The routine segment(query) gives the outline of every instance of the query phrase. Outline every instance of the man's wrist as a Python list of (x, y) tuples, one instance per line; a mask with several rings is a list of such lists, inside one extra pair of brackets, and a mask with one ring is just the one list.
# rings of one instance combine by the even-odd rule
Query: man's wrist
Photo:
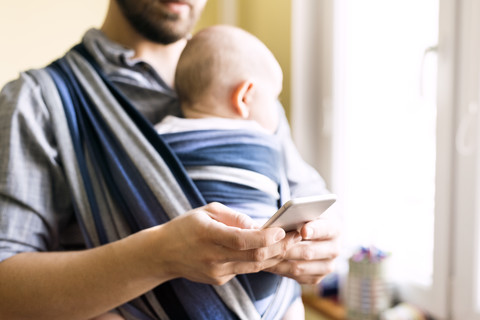
[(165, 255), (162, 250), (163, 246), (167, 245), (164, 234), (165, 232), (163, 224), (151, 228), (140, 231), (121, 240), (114, 244), (116, 259), (125, 266), (125, 271), (131, 275), (155, 284), (155, 286), (175, 278), (175, 276), (167, 266)]

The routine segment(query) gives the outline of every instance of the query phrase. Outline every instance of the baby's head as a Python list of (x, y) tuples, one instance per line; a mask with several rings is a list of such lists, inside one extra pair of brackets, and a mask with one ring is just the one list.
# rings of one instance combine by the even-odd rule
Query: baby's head
[(272, 132), (276, 130), (278, 122), (277, 100), (282, 88), (282, 70), (272, 53), (259, 39), (244, 30), (232, 26), (221, 25), (205, 28), (197, 33), (187, 44), (179, 60), (175, 77), (175, 87), (181, 100), (182, 110), (186, 118), (215, 117), (255, 120), (266, 129)]

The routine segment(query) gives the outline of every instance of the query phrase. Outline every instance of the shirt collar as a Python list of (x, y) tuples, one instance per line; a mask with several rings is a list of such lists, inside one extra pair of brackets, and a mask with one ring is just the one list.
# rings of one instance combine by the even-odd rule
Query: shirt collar
[(83, 38), (83, 42), (87, 48), (93, 55), (96, 60), (103, 66), (105, 64), (112, 64), (118, 66), (131, 66), (137, 62), (133, 62), (134, 50), (124, 47), (121, 45), (112, 41), (99, 29), (92, 28), (86, 32)]
[(137, 58), (133, 58), (135, 54), (134, 50), (123, 46), (111, 40), (100, 30), (95, 28), (90, 28), (85, 34), (82, 41), (86, 48), (97, 62), (102, 70), (109, 76), (119, 77), (127, 77), (131, 80), (136, 81), (140, 86), (160, 91), (173, 97), (176, 97), (176, 93), (167, 85), (156, 72), (154, 77), (147, 75), (148, 71), (137, 66), (142, 65), (149, 65), (144, 61)]

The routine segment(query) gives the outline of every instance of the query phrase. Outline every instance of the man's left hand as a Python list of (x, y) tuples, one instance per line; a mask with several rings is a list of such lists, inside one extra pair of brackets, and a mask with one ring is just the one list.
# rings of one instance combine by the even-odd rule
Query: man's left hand
[(339, 222), (334, 217), (322, 217), (304, 225), (300, 231), (300, 233), (304, 241), (294, 244), (288, 251), (283, 261), (273, 267), (266, 270), (270, 272), (297, 280), (300, 284), (318, 284), (326, 275), (334, 270), (334, 260), (339, 254), (339, 241), (340, 231)]

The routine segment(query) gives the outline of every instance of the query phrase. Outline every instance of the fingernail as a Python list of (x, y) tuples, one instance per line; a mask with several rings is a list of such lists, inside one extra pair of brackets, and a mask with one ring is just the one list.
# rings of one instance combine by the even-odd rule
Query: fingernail
[(286, 235), (284, 231), (283, 230), (282, 228), (281, 230), (276, 233), (274, 239), (276, 240), (274, 241), (279, 241), (283, 239), (285, 236)]
[(307, 239), (311, 238), (312, 234), (313, 236), (313, 232), (312, 228), (308, 227), (307, 226), (304, 230), (305, 235), (305, 239)]

